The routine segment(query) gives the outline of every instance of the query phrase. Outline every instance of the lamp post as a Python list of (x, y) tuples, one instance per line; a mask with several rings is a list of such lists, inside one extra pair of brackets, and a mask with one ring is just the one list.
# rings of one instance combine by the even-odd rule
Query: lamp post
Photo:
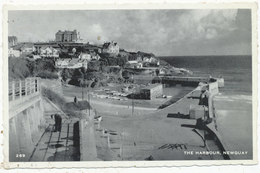
[(82, 100), (84, 100), (84, 89), (83, 89), (85, 81), (84, 76), (84, 75), (81, 71), (82, 80), (81, 84), (82, 92)]
[(90, 116), (90, 97), (89, 88), (88, 91), (88, 98), (89, 110), (89, 118)]
[(132, 96), (132, 117), (134, 113), (134, 107), (133, 94)]
[(134, 114), (134, 98), (135, 88), (133, 88), (132, 97), (132, 117)]

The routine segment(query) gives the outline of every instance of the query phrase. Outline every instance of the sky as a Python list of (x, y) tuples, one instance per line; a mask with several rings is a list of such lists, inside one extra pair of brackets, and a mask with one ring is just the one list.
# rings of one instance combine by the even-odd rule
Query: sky
[(76, 29), (80, 34), (80, 38), (87, 42), (101, 44), (107, 41), (114, 41), (118, 43), (120, 47), (130, 51), (144, 51), (149, 53), (153, 53), (158, 56), (188, 56), (211, 55), (251, 55), (251, 11), (247, 9), (200, 9), (192, 10), (172, 9), (170, 10), (91, 10), (63, 11), (59, 10), (51, 11), (46, 10), (36, 11), (9, 11), (8, 16), (8, 36), (17, 36), (19, 42), (30, 41), (49, 41), (55, 39), (55, 33), (59, 30), (72, 30)]

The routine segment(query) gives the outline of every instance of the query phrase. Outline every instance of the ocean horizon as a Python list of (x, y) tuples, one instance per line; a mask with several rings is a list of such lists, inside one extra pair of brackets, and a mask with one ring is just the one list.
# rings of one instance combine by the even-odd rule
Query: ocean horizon
[(225, 85), (223, 89), (222, 87), (219, 91), (226, 95), (245, 95), (252, 96), (252, 55), (239, 55), (217, 56), (213, 55), (211, 56), (162, 56), (158, 58), (167, 62), (171, 65), (175, 67), (181, 68), (185, 68), (192, 71), (194, 76), (208, 76), (210, 75), (214, 77), (223, 77), (225, 81)]

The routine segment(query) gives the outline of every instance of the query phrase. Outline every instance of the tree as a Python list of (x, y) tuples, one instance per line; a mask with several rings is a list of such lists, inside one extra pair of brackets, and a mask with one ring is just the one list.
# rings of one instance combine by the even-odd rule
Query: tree
[(124, 57), (118, 57), (117, 60), (117, 65), (121, 66), (121, 67), (125, 66), (125, 65), (127, 61), (128, 60)]
[(90, 61), (88, 65), (88, 67), (87, 71), (91, 72), (92, 71), (99, 71), (100, 69), (100, 63), (101, 65), (100, 61)]

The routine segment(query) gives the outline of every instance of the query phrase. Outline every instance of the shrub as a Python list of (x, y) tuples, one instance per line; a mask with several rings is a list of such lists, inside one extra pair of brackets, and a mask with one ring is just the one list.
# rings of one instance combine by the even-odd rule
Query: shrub
[(51, 90), (44, 87), (43, 86), (41, 91), (43, 96), (47, 98), (60, 108), (63, 112), (70, 116), (77, 117), (83, 117), (83, 113), (81, 111), (85, 109), (92, 109), (88, 102), (86, 101), (82, 101), (77, 103), (71, 102), (66, 102), (66, 101), (63, 97)]
[(53, 72), (45, 71), (43, 71), (39, 73), (35, 76), (42, 78), (44, 78), (47, 79), (45, 78), (52, 79), (58, 79), (58, 77), (59, 77), (57, 73)]
[(99, 61), (90, 61), (88, 65), (88, 67), (87, 71), (91, 72), (94, 71), (99, 71), (100, 69), (101, 62)]
[(41, 59), (34, 61), (35, 60), (32, 61), (25, 58), (19, 57), (17, 58), (9, 57), (8, 65), (9, 71), (9, 78), (12, 79), (23, 79), (28, 77), (32, 77), (36, 75), (36, 73), (38, 77), (54, 79), (58, 79), (58, 75), (56, 73), (55, 65), (53, 60), (45, 59)]
[(31, 73), (29, 68), (28, 67), (28, 61), (26, 59), (20, 58), (15, 58), (9, 57), (8, 65), (9, 71), (9, 78), (12, 79), (23, 79), (27, 77), (30, 77)]

